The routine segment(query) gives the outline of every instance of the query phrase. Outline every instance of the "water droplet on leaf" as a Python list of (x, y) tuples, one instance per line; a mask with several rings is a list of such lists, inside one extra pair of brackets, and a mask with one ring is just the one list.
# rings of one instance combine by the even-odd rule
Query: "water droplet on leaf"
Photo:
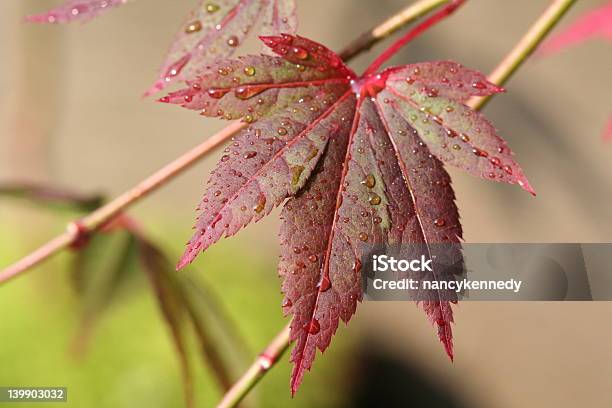
[(372, 205), (378, 205), (380, 204), (382, 200), (380, 196), (375, 193), (372, 193), (369, 199), (369, 203)]
[(195, 20), (187, 25), (184, 30), (186, 34), (190, 34), (201, 31), (202, 27), (202, 25), (200, 21), (199, 20)]
[(376, 180), (374, 176), (372, 174), (368, 174), (366, 178), (361, 182), (362, 184), (369, 188), (373, 188), (376, 184)]
[(204, 8), (206, 12), (211, 14), (217, 12), (220, 8), (221, 7), (216, 4), (212, 3), (207, 3)]

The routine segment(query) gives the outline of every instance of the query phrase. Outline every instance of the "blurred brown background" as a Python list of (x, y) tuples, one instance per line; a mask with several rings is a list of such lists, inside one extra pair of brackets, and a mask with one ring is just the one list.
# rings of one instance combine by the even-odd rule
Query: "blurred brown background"
[[(165, 50), (194, 0), (139, 0), (90, 23), (65, 26), (36, 26), (23, 24), (23, 16), (59, 3), (51, 0), (1, 0), (0, 5), (0, 181), (45, 181), (87, 192), (120, 193), (222, 127), (225, 123), (139, 97), (154, 79)], [(507, 85), (508, 93), (495, 98), (485, 111), (511, 145), (538, 195), (535, 199), (515, 187), (481, 181), (451, 169), (467, 242), (612, 242), (612, 144), (601, 141), (600, 133), (611, 110), (612, 44), (595, 41), (548, 58), (530, 60)], [(338, 337), (353, 336), (353, 341), (380, 349), (431, 379), (469, 407), (600, 407), (612, 407), (612, 303), (463, 303), (456, 308), (456, 362), (450, 365), (422, 313), (409, 303), (363, 303), (349, 329), (340, 329)], [(471, 0), (463, 10), (409, 46), (393, 62), (404, 63), (428, 59), (452, 59), (485, 72), (490, 71), (548, 4), (547, 0)], [(399, 0), (299, 0), (300, 34), (339, 49), (365, 30), (410, 2)], [(206, 176), (218, 158), (214, 154), (131, 211), (146, 225), (151, 223), (159, 238), (164, 239), (164, 225), (171, 224), (187, 238)], [(233, 239), (241, 244), (245, 258), (263, 253), (274, 263), (278, 251), (276, 241), (277, 217), (272, 216)], [(20, 208), (4, 205), (0, 207), (5, 223), (18, 223)], [(570, 14), (569, 19), (602, 2), (582, 0)], [(379, 46), (351, 64), (360, 69), (384, 46)], [(278, 283), (274, 270), (261, 270), (257, 279)], [(46, 234), (24, 246), (34, 248)], [(259, 50), (253, 41), (243, 52)], [(19, 252), (6, 256), (16, 260)]]

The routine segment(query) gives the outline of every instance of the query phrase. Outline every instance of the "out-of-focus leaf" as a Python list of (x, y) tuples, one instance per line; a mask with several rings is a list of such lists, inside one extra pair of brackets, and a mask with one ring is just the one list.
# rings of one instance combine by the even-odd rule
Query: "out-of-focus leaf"
[(599, 38), (612, 40), (612, 1), (608, 1), (607, 3), (599, 7), (593, 9), (580, 16), (566, 28), (551, 37), (542, 44), (539, 51), (542, 54), (549, 54), (557, 52), (569, 47), (579, 44), (591, 39)]
[[(190, 315), (199, 344), (206, 364), (210, 364), (217, 373), (217, 379), (222, 387), (228, 390), (232, 383), (232, 378), (236, 378), (241, 373), (233, 371), (233, 368), (242, 368), (252, 355), (246, 348), (246, 341), (242, 337), (232, 319), (224, 308), (223, 304), (216, 294), (212, 292), (208, 286), (198, 279), (191, 279), (189, 273), (179, 274), (186, 306)], [(215, 345), (211, 350), (210, 344)]]
[(0, 185), (0, 196), (3, 196), (24, 199), (36, 204), (42, 205), (54, 209), (71, 210), (73, 211), (86, 212), (92, 211), (101, 205), (104, 199), (101, 195), (84, 195), (67, 190), (43, 185), (24, 183), (13, 183), (9, 184), (4, 184)]
[(76, 351), (82, 351), (85, 347), (93, 325), (113, 302), (117, 301), (121, 296), (136, 288), (137, 279), (141, 276), (138, 272), (138, 250), (136, 238), (128, 231), (122, 230), (111, 233), (102, 233), (94, 235), (86, 245), (78, 250), (72, 265), (71, 275), (74, 286), (82, 306), (82, 324), (75, 340)]
[[(75, 340), (75, 350), (82, 352), (95, 322), (113, 302), (117, 301), (130, 282), (141, 276), (137, 271), (142, 271), (147, 275), (163, 317), (169, 328), (179, 357), (184, 383), (186, 402), (189, 407), (194, 406), (193, 391), (193, 381), (187, 348), (188, 326), (192, 324), (203, 355), (204, 364), (210, 366), (221, 386), (226, 390), (233, 384), (229, 368), (238, 361), (234, 357), (242, 351), (234, 327), (226, 321), (228, 317), (217, 303), (217, 299), (202, 283), (176, 273), (168, 257), (151, 241), (147, 239), (131, 218), (123, 216), (99, 233), (93, 235), (90, 241), (78, 250), (74, 263), (73, 272), (74, 285), (83, 305), (83, 321), (79, 334)], [(210, 324), (214, 321), (218, 331), (215, 335), (211, 334)]]
[[(608, 1), (607, 3), (599, 7), (593, 9), (580, 16), (566, 28), (551, 37), (543, 43), (539, 50), (539, 55), (549, 55), (592, 39), (601, 38), (609, 41), (612, 40), (612, 1)], [(604, 141), (612, 140), (612, 117), (606, 125), (602, 133)]]
[(183, 379), (186, 404), (189, 408), (194, 406), (193, 385), (193, 379), (187, 349), (185, 327), (186, 309), (180, 284), (176, 277), (168, 260), (156, 247), (141, 237), (138, 241), (139, 258), (149, 278), (162, 314), (171, 332), (174, 344), (179, 357)]
[(26, 20), (30, 22), (41, 23), (65, 23), (75, 21), (88, 21), (113, 8), (125, 4), (129, 0), (66, 0), (63, 4), (43, 13), (27, 16)]
[(603, 136), (604, 140), (608, 141), (612, 141), (612, 117), (610, 117), (607, 124), (606, 128), (604, 131)]

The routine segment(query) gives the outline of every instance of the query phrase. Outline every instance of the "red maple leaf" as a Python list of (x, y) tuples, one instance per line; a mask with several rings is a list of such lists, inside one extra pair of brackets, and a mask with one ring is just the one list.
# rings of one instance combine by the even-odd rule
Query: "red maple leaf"
[(612, 40), (612, 1), (608, 1), (607, 3), (586, 13), (580, 17), (569, 26), (543, 43), (539, 52), (546, 54), (557, 52), (563, 49), (583, 42), (595, 38), (600, 38)]
[[(283, 277), (284, 311), (292, 315), (291, 338), (296, 344), (291, 357), (294, 367), (290, 389), (295, 393), (306, 370), (310, 369), (317, 349), (326, 350), (341, 320), (348, 322), (361, 298), (361, 258), (373, 244), (432, 243), (458, 243), (462, 234), (450, 179), (442, 163), (451, 164), (482, 178), (519, 185), (534, 193), (507, 145), (484, 115), (464, 105), (469, 97), (496, 94), (504, 90), (486, 80), (485, 75), (449, 61), (419, 63), (376, 71), (400, 46), (449, 13), (461, 2), (456, 2), (415, 29), (373, 63), (361, 77), (354, 73), (334, 52), (311, 40), (287, 34), (261, 38), (279, 57), (261, 55), (218, 61), (202, 70), (198, 78), (189, 82), (187, 88), (160, 99), (199, 111), (204, 115), (233, 119), (241, 118), (251, 124), (227, 147), (211, 177), (199, 210), (196, 230), (178, 267), (191, 263), (199, 253), (224, 236), (231, 236), (252, 221), (257, 221), (284, 202), (280, 237), (282, 252), (278, 273)], [(453, 357), (452, 330), (453, 315), (450, 303), (439, 298), (421, 303), (430, 320), (438, 326), (438, 334), (449, 356)]]

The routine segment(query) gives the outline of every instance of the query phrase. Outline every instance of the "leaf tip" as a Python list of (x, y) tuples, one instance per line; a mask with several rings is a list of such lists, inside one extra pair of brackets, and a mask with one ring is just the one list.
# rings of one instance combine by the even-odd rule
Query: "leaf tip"
[(45, 14), (38, 14), (28, 15), (24, 17), (24, 21), (28, 23), (38, 23), (42, 24), (47, 23), (56, 23), (55, 19), (52, 15), (44, 13)]
[(175, 267), (176, 271), (179, 271), (183, 269), (190, 264), (193, 260), (195, 256), (192, 250), (191, 252), (189, 246)]
[(454, 362), (454, 353), (451, 327), (450, 326), (450, 322), (445, 322), (441, 323), (438, 323), (438, 336), (440, 340), (444, 347), (445, 351), (451, 362)]
[(303, 365), (303, 361), (301, 359), (294, 362), (295, 364), (293, 368), (291, 377), (290, 382), (290, 389), (292, 398), (295, 396), (301, 384), (304, 374), (305, 369)]
[(532, 196), (536, 197), (537, 195), (536, 191), (535, 191), (526, 178), (525, 178), (517, 180), (517, 183), (521, 188), (531, 194)]

